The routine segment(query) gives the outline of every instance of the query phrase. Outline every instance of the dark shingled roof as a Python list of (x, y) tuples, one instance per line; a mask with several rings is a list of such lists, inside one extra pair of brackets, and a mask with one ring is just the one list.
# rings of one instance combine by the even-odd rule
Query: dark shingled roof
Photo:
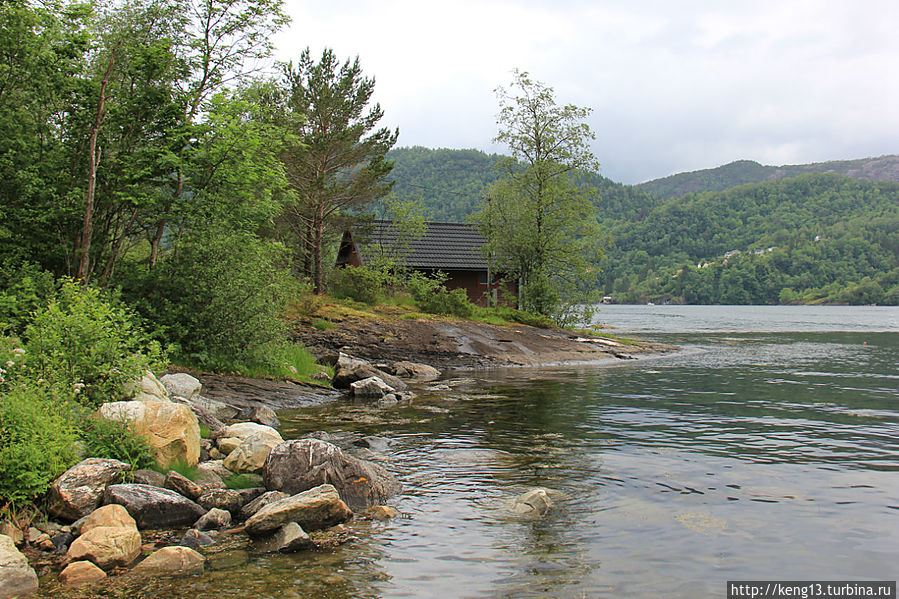
[[(409, 252), (403, 257), (407, 267), (420, 269), (463, 270), (487, 270), (487, 261), (480, 253), (480, 248), (487, 240), (472, 226), (467, 224), (453, 223), (428, 222), (425, 235), (411, 242)], [(373, 253), (382, 250), (390, 253), (400, 236), (391, 221), (375, 220), (371, 233), (358, 231), (354, 236), (363, 265)]]

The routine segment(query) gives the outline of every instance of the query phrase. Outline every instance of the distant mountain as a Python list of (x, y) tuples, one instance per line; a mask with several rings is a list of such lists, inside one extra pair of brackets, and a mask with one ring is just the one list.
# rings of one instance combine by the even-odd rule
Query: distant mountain
[[(899, 155), (879, 158), (776, 167), (743, 160), (714, 169), (683, 174), (636, 186), (619, 184), (595, 174), (587, 180), (597, 188), (597, 215), (605, 232), (613, 240), (597, 273), (596, 288), (617, 302), (665, 302), (711, 304), (842, 303), (899, 305), (899, 182)], [(398, 197), (420, 199), (429, 220), (461, 222), (482, 203), (486, 187), (497, 178), (496, 163), (504, 157), (475, 150), (457, 150), (414, 147), (392, 149), (394, 192)]]
[(719, 167), (678, 174), (646, 182), (635, 186), (640, 190), (666, 198), (680, 197), (688, 193), (696, 193), (708, 191), (721, 191), (740, 185), (793, 177), (810, 173), (834, 173), (844, 175), (854, 179), (873, 181), (890, 181), (899, 182), (899, 155), (887, 155), (881, 157), (807, 164), (801, 165), (767, 166), (748, 160), (737, 161)]
[[(433, 149), (417, 146), (396, 148), (390, 151), (387, 157), (396, 163), (390, 177), (394, 182), (393, 192), (399, 199), (418, 199), (425, 209), (427, 219), (440, 222), (465, 222), (467, 216), (477, 210), (483, 201), (486, 188), (499, 177), (496, 164), (505, 157), (495, 154), (489, 154), (476, 150)], [(614, 218), (640, 220), (652, 209), (660, 203), (659, 199), (644, 191), (631, 186), (620, 184), (599, 175), (590, 175), (586, 181), (595, 187), (600, 195), (596, 201), (599, 219)]]

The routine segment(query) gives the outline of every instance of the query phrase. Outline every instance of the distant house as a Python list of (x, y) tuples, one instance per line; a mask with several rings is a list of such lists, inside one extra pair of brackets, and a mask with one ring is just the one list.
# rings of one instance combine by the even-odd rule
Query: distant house
[[(408, 241), (408, 248), (403, 248), (400, 234), (391, 221), (377, 220), (372, 223), (345, 230), (337, 256), (337, 266), (364, 266), (380, 256), (392, 256), (403, 262), (407, 268), (427, 274), (433, 274), (440, 270), (448, 275), (445, 285), (448, 289), (462, 288), (466, 290), (469, 300), (479, 305), (487, 305), (488, 277), (488, 262), (480, 251), (486, 240), (473, 226), (467, 224), (431, 222), (427, 223), (424, 236)], [(491, 287), (495, 297), (514, 295), (518, 287), (506, 286), (500, 291), (493, 275), (494, 281)]]

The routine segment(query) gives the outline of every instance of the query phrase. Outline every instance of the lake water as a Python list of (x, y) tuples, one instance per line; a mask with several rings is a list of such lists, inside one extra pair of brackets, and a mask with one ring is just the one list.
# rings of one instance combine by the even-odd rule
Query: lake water
[[(724, 597), (726, 580), (897, 579), (899, 568), (899, 308), (602, 306), (597, 318), (623, 336), (632, 335), (684, 346), (678, 354), (602, 367), (503, 370), (450, 375), (451, 391), (421, 391), (412, 405), (381, 409), (341, 402), (281, 415), (286, 438), (317, 430), (378, 436), (362, 456), (379, 459), (404, 482), (406, 492), (391, 502), (405, 516), (386, 523), (354, 525), (355, 540), (336, 549), (285, 556), (258, 556), (240, 549), (219, 554), (204, 575), (131, 586), (132, 597), (195, 597)], [(536, 485), (551, 488), (568, 495), (541, 520), (515, 518), (506, 510), (507, 500)]]

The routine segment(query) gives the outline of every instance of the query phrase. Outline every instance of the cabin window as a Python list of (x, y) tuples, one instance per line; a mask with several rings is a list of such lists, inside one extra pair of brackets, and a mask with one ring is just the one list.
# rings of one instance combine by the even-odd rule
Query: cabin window
[(483, 272), (479, 274), (479, 285), (486, 286), (487, 286), (487, 272)]

